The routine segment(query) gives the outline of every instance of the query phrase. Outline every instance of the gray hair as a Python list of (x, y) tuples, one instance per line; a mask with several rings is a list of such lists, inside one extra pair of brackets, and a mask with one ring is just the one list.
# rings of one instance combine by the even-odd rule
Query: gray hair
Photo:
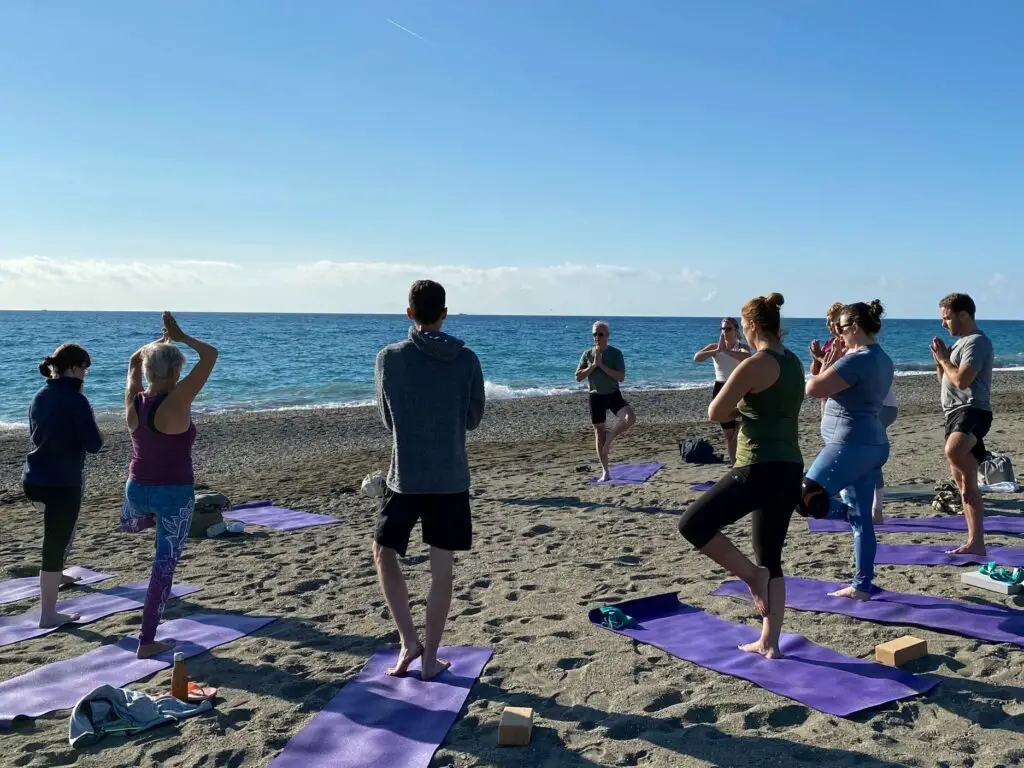
[(610, 327), (608, 321), (598, 320), (593, 324), (592, 329), (603, 329), (607, 335), (610, 335)]
[(145, 347), (142, 357), (143, 374), (149, 382), (170, 378), (183, 367), (185, 360), (184, 354), (172, 343), (153, 342)]

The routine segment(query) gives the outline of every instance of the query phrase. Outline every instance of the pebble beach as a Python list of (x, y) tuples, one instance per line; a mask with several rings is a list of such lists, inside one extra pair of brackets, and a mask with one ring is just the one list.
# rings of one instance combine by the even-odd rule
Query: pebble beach
[[(676, 444), (685, 437), (706, 437), (723, 451), (718, 426), (706, 423), (708, 390), (626, 392), (638, 415), (638, 426), (616, 443), (613, 460), (666, 464), (648, 483), (634, 486), (587, 485), (596, 464), (584, 395), (493, 401), (470, 441), (475, 538), (473, 551), (457, 558), (456, 583), (446, 644), (488, 646), (495, 651), (431, 766), (678, 766), (805, 765), (851, 766), (1012, 766), (1024, 761), (1024, 649), (927, 630), (881, 625), (830, 614), (788, 612), (784, 629), (856, 658), (870, 658), (876, 645), (909, 633), (927, 639), (929, 654), (905, 668), (940, 680), (930, 693), (841, 719), (592, 626), (586, 612), (607, 603), (675, 590), (680, 600), (735, 622), (757, 624), (751, 606), (711, 594), (729, 575), (689, 548), (676, 529), (679, 513), (698, 496), (690, 484), (721, 477), (725, 467), (683, 465)], [(370, 546), (377, 508), (358, 488), (366, 473), (387, 468), (390, 441), (374, 409), (367, 407), (217, 415), (197, 419), (196, 487), (222, 491), (236, 503), (257, 499), (341, 519), (343, 524), (281, 532), (250, 526), (243, 537), (189, 541), (175, 581), (202, 586), (201, 592), (168, 602), (165, 620), (207, 610), (277, 616), (262, 630), (188, 661), (192, 678), (220, 689), (215, 711), (173, 726), (75, 751), (68, 744), (67, 711), (19, 723), (3, 735), (2, 766), (266, 766), (379, 648), (397, 645), (397, 637), (377, 585)], [(147, 579), (152, 561), (152, 536), (119, 533), (118, 516), (130, 448), (124, 425), (105, 422), (106, 445), (87, 465), (86, 499), (71, 562), (116, 575), (109, 585)], [(897, 378), (902, 415), (891, 430), (892, 454), (885, 473), (890, 484), (946, 480), (937, 382), (929, 375)], [(20, 493), (20, 473), (28, 435), (15, 429), (0, 433), (0, 580), (36, 575), (41, 537), (40, 519)], [(0, 680), (135, 634), (141, 614), (128, 612), (1, 649)], [(785, 550), (786, 574), (844, 582), (851, 572), (850, 536), (809, 534), (805, 522), (795, 515)], [(957, 567), (880, 566), (876, 581), (882, 588), (1022, 607), (1024, 600), (964, 588)], [(994, 384), (995, 419), (988, 447), (1024, 458), (1024, 373), (996, 373)], [(537, 715), (529, 747), (498, 748), (497, 723), (504, 706), (531, 706)], [(425, 548), (415, 534), (404, 565), (420, 623), (429, 576)], [(818, 402), (806, 401), (801, 433), (806, 462), (818, 452)], [(892, 517), (935, 514), (924, 502), (900, 502), (886, 507)], [(128, 687), (152, 693), (167, 691), (171, 674), (167, 670)], [(884, 534), (885, 543), (954, 541), (940, 534)], [(988, 505), (988, 513), (1021, 514), (1022, 497), (1004, 496)], [(748, 519), (726, 530), (743, 551), (750, 552)], [(0, 607), (5, 617), (28, 609), (27, 601)], [(989, 546), (1020, 544), (1013, 537), (995, 535)]]

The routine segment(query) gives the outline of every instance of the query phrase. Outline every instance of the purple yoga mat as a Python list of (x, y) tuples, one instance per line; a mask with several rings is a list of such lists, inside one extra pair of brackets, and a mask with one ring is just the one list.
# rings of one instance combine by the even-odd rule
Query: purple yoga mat
[[(883, 525), (875, 525), (874, 530), (879, 533), (958, 532), (962, 533), (967, 531), (965, 519), (960, 515), (911, 518), (887, 518)], [(986, 533), (1013, 534), (1024, 534), (1024, 516), (985, 516), (984, 521), (984, 529)], [(823, 520), (808, 518), (808, 530), (813, 533), (849, 533), (851, 528), (848, 522), (843, 520)]]
[[(786, 581), (786, 607), (796, 610), (838, 614), (880, 623), (922, 627), (995, 642), (1004, 642), (1024, 647), (1024, 611), (984, 604), (969, 603), (950, 599), (920, 594), (890, 592), (876, 588), (868, 601), (831, 597), (827, 594), (848, 585), (787, 576)], [(750, 601), (750, 592), (741, 581), (728, 581), (712, 594)]]
[[(72, 600), (58, 601), (57, 608), (59, 612), (82, 614), (77, 621), (62, 626), (67, 627), (87, 624), (113, 614), (143, 608), (149, 580), (116, 587), (106, 590), (99, 590)], [(0, 647), (8, 646), (21, 641), (46, 635), (62, 627), (42, 628), (38, 627), (39, 611), (34, 610), (24, 614), (0, 618)], [(170, 598), (182, 597), (200, 591), (201, 587), (184, 584), (172, 586)]]
[(640, 484), (645, 482), (666, 465), (659, 463), (647, 463), (643, 464), (618, 464), (610, 467), (610, 480), (601, 483), (598, 478), (591, 478), (587, 484)]
[(715, 481), (708, 480), (703, 482), (691, 485), (692, 489), (699, 492), (706, 492), (710, 490), (714, 487)]
[[(815, 644), (800, 635), (784, 633), (779, 644), (785, 658), (770, 660), (756, 654), (740, 651), (736, 646), (758, 640), (760, 627), (732, 623), (680, 602), (675, 592), (619, 603), (615, 606), (638, 621), (637, 627), (611, 631), (654, 646), (672, 655), (718, 672), (750, 681), (759, 686), (823, 712), (842, 717), (928, 691), (937, 684), (938, 680), (919, 677), (869, 660), (852, 658)], [(601, 612), (594, 608), (589, 615), (592, 622), (601, 626)]]
[(258, 501), (236, 505), (229, 511), (224, 513), (225, 519), (238, 520), (246, 524), (259, 525), (281, 531), (288, 531), (305, 527), (336, 524), (343, 522), (339, 519), (329, 516), (316, 514), (274, 506), (270, 501)]
[[(38, 575), (0, 582), (0, 605), (9, 603), (28, 598), (34, 598), (40, 595)], [(79, 581), (75, 585), (87, 585), (101, 582), (112, 578), (111, 574), (96, 572), (82, 566), (72, 566), (62, 571), (66, 576), (78, 577)]]
[(79, 657), (43, 666), (21, 676), (0, 683), (0, 728), (9, 728), (13, 720), (20, 717), (38, 717), (53, 711), (72, 709), (82, 697), (103, 684), (122, 687), (170, 667), (173, 661), (173, 653), (178, 652), (189, 658), (254, 632), (271, 622), (275, 618), (225, 614), (199, 614), (166, 622), (158, 628), (157, 640), (175, 639), (177, 643), (173, 651), (145, 660), (136, 659), (137, 639), (130, 637), (94, 650)]
[(946, 551), (955, 547), (950, 544), (904, 544), (894, 545), (878, 544), (875, 560), (875, 564), (908, 565), (958, 565), (985, 564), (993, 561), (1002, 566), (1024, 567), (1024, 548), (1014, 547), (987, 547), (987, 555), (947, 555)]
[(452, 667), (429, 682), (419, 680), (417, 661), (411, 675), (400, 678), (387, 676), (384, 671), (397, 662), (398, 650), (378, 651), (354, 680), (350, 682), (289, 742), (281, 753), (270, 765), (274, 768), (306, 768), (310, 766), (330, 766), (334, 768), (360, 768), (364, 766), (385, 766), (389, 768), (426, 768), (459, 714), (473, 684), (492, 655), (492, 649), (475, 647), (447, 647), (439, 655), (452, 663)]

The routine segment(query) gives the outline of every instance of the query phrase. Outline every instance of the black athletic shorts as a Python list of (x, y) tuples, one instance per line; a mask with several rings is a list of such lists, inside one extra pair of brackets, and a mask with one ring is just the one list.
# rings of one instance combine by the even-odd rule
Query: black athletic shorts
[(423, 540), (427, 545), (449, 551), (466, 551), (471, 548), (472, 534), (470, 499), (469, 491), (450, 494), (402, 494), (387, 488), (381, 502), (375, 537), (376, 544), (396, 550), (400, 556), (405, 557), (411, 534), (417, 520), (421, 521)]
[(978, 439), (971, 453), (979, 463), (985, 459), (987, 452), (983, 440), (988, 433), (991, 427), (993, 416), (991, 411), (968, 407), (953, 412), (946, 418), (945, 429), (946, 438), (955, 433), (972, 434)]
[[(732, 420), (727, 422), (721, 422), (720, 425), (723, 430), (733, 430), (737, 428), (738, 424), (736, 420)], [(713, 399), (716, 397), (724, 386), (726, 382), (716, 381), (713, 388)]]
[(605, 424), (607, 417), (607, 412), (610, 411), (617, 416), (628, 404), (624, 399), (620, 391), (617, 390), (608, 394), (589, 393), (589, 405), (592, 424)]

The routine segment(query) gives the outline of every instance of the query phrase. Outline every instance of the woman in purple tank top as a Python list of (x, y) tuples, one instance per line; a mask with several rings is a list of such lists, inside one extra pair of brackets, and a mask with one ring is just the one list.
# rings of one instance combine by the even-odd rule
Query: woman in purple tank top
[[(172, 586), (173, 577), (189, 532), (194, 505), (194, 482), (192, 451), (197, 431), (191, 419), (191, 404), (210, 376), (218, 355), (216, 348), (185, 334), (168, 311), (163, 316), (163, 337), (137, 350), (130, 359), (125, 397), (126, 421), (131, 434), (132, 454), (121, 517), (121, 530), (133, 533), (156, 527), (156, 553), (144, 607), (137, 658), (147, 658), (173, 648), (174, 641), (158, 642), (154, 638)], [(199, 361), (185, 377), (180, 377), (186, 358), (173, 342), (182, 342), (198, 353)], [(143, 387), (143, 375), (149, 386)]]

